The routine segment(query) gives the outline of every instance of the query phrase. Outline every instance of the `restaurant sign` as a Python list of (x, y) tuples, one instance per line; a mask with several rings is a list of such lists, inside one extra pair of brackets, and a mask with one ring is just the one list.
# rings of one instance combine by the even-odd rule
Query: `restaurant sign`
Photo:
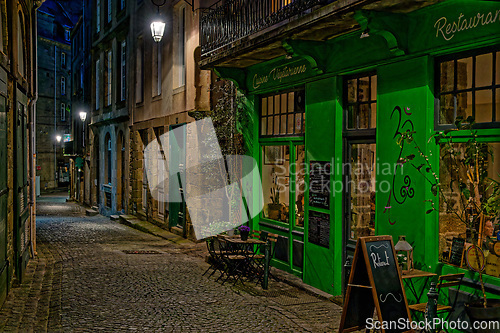
[(254, 68), (250, 68), (247, 77), (247, 87), (251, 90), (257, 90), (264, 89), (284, 84), (302, 79), (310, 75), (314, 74), (311, 68), (311, 64), (307, 61), (303, 59), (295, 60), (276, 63), (274, 61), (272, 65), (262, 66), (255, 66)]
[(493, 1), (468, 1), (447, 2), (431, 7), (425, 9), (415, 13), (416, 17), (412, 20), (413, 24), (412, 35), (413, 42), (409, 43), (410, 51), (413, 52), (435, 47), (439, 47), (448, 46), (455, 43), (468, 42), (484, 38), (499, 37), (500, 25), (500, 3)]

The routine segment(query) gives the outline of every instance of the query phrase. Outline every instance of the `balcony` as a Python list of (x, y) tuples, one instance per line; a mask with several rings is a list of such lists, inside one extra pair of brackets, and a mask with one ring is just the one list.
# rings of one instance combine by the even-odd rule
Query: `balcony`
[(361, 11), (368, 12), (407, 13), (440, 1), (438, 0), (423, 1), (405, 0), (264, 0), (220, 0), (203, 11), (200, 20), (200, 33), (201, 57), (200, 66), (205, 69), (219, 67), (247, 68), (253, 65), (285, 55), (289, 52), (283, 45), (283, 41), (290, 39), (297, 39), (318, 42), (323, 42), (344, 34), (360, 29), (363, 24), (355, 14)]

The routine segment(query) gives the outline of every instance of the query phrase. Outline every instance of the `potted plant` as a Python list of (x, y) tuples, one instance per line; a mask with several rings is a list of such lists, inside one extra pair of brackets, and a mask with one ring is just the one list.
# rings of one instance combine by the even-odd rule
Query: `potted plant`
[[(455, 123), (456, 129), (439, 132), (433, 135), (429, 141), (434, 138), (440, 146), (441, 152), (440, 159), (444, 165), (448, 166), (449, 174), (449, 185), (447, 181), (440, 182), (440, 178), (431, 164), (430, 160), (413, 138), (415, 131), (409, 130), (400, 134), (397, 143), (401, 146), (406, 143), (414, 146), (416, 152), (400, 159), (399, 163), (403, 164), (407, 163), (417, 170), (431, 186), (431, 191), (434, 196), (438, 196), (446, 208), (446, 213), (451, 214), (452, 218), (465, 226), (467, 242), (471, 244), (472, 255), (479, 264), (483, 235), (482, 228), (489, 219), (493, 219), (498, 215), (500, 208), (500, 183), (488, 176), (488, 163), (493, 157), (491, 146), (487, 143), (479, 141), (477, 132), (474, 128), (474, 120), (471, 116), (464, 122), (462, 117), (457, 117)], [(467, 304), (466, 309), (471, 321), (492, 319), (497, 320), (500, 316), (500, 300), (487, 299), (483, 279), (483, 268), (468, 267), (478, 273), (482, 296), (480, 302)], [(466, 142), (458, 144), (453, 139), (457, 131), (469, 132)], [(433, 200), (428, 200), (431, 206), (427, 214), (437, 210)], [(453, 193), (453, 199), (449, 195)]]
[(248, 238), (250, 232), (250, 228), (248, 226), (242, 225), (238, 228), (238, 232), (239, 230), (241, 240), (246, 241)]
[(278, 186), (277, 180), (277, 176), (276, 176), (273, 171), (273, 185), (270, 189), (270, 194), (271, 203), (269, 203), (268, 208), (268, 217), (271, 219), (276, 220), (280, 220), (281, 208), (279, 201), (280, 192)]

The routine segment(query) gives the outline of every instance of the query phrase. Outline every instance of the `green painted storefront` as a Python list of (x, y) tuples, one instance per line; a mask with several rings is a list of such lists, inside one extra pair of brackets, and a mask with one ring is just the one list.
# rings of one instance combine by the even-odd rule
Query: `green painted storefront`
[[(414, 169), (396, 167), (399, 158), (410, 153), (410, 147), (400, 147), (396, 141), (397, 133), (411, 128), (416, 131), (415, 137), (420, 146), (429, 152), (432, 165), (439, 165), (439, 145), (427, 139), (439, 128), (436, 112), (436, 76), (442, 57), (489, 53), (494, 60), (492, 88), (496, 111), (478, 133), (492, 142), (500, 142), (500, 3), (495, 1), (447, 1), (407, 14), (358, 12), (355, 16), (362, 29), (324, 42), (293, 40), (281, 41), (290, 55), (244, 69), (216, 68), (220, 75), (234, 80), (246, 98), (246, 104), (255, 124), (245, 135), (264, 178), (277, 170), (267, 167), (272, 156), (284, 157), (290, 171), (283, 181), (289, 193), (283, 198), (289, 207), (279, 218), (268, 208), (250, 222), (253, 228), (280, 234), (273, 265), (302, 277), (304, 282), (334, 295), (343, 294), (344, 262), (353, 253), (355, 241), (350, 238), (352, 231), (346, 227), (352, 214), (346, 185), (353, 176), (342, 172), (342, 164), (364, 148), (371, 153), (370, 165), (376, 164), (375, 183), (370, 184), (375, 191), (374, 205), (370, 213), (374, 218), (370, 225), (376, 235), (392, 235), (396, 243), (399, 235), (406, 235), (409, 242), (413, 244), (416, 267), (441, 274), (463, 270), (439, 262), (439, 218), (437, 213), (426, 214), (430, 203), (425, 200), (435, 200), (428, 185)], [(327, 206), (309, 206), (309, 191), (305, 192), (303, 224), (297, 223), (302, 199), (294, 192), (300, 181), (294, 162), (304, 152), (306, 167), (316, 161), (331, 162), (330, 191)], [(346, 110), (350, 91), (345, 91), (350, 79), (357, 92), (371, 95), (362, 97), (371, 105), (368, 127)], [(500, 287), (500, 277), (485, 276), (485, 283)], [(305, 124), (290, 114), (300, 114), (301, 102), (305, 108)], [(274, 109), (283, 111), (278, 116), (260, 115), (271, 108), (271, 102)], [(268, 135), (269, 117), (276, 135)], [(264, 183), (264, 201), (272, 195)], [(310, 169), (305, 175), (306, 187), (310, 187)], [(369, 37), (360, 38), (361, 31), (368, 31)], [(351, 115), (358, 125), (348, 124)], [(316, 218), (313, 231), (311, 216)], [(284, 121), (275, 126), (274, 119)], [(469, 278), (475, 278), (467, 272)]]

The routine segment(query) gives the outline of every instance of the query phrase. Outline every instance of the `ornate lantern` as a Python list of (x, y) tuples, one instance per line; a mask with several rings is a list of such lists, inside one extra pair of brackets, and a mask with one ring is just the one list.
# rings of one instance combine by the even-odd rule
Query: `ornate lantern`
[(399, 265), (401, 268), (403, 274), (408, 273), (414, 269), (413, 264), (413, 249), (411, 245), (407, 242), (404, 235), (400, 235), (399, 240), (395, 246), (395, 249)]

